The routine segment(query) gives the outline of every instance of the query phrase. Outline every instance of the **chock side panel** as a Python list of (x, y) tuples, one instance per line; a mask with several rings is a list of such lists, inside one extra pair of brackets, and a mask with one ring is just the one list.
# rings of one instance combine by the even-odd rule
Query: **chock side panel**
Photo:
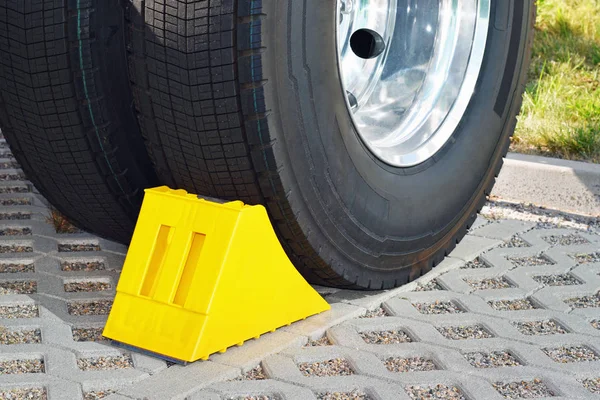
[(199, 198), (182, 190), (171, 190), (165, 186), (147, 190), (138, 221), (117, 288), (117, 293), (103, 335), (111, 339), (172, 358), (188, 362), (208, 358), (209, 355), (307, 317), (327, 310), (331, 307), (300, 275), (286, 256), (273, 230), (264, 207), (245, 205), (240, 201), (221, 203)]

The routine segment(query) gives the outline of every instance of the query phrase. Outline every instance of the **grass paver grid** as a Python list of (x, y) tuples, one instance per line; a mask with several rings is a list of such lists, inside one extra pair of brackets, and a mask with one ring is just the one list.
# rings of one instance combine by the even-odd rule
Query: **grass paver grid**
[[(538, 226), (523, 239), (518, 233), (486, 254), (485, 263), (479, 258), (447, 271), (446, 275), (418, 285), (410, 295), (410, 302), (422, 315), (410, 318), (399, 315), (389, 315), (383, 307), (371, 308), (359, 321), (371, 328), (357, 327), (363, 351), (385, 353), (377, 356), (381, 363), (380, 368), (395, 374), (421, 374), (423, 381), (403, 386), (409, 398), (472, 399), (462, 384), (426, 378), (442, 374), (446, 365), (436, 352), (420, 352), (433, 343), (421, 336), (425, 328), (413, 328), (429, 324), (429, 330), (441, 327), (438, 332), (450, 340), (445, 341), (445, 346), (458, 349), (457, 354), (471, 370), (486, 369), (485, 373), (494, 374), (496, 370), (517, 371), (523, 361), (509, 348), (488, 349), (504, 340), (503, 333), (497, 332), (500, 340), (494, 339), (487, 321), (478, 322), (477, 313), (465, 314), (464, 304), (472, 311), (464, 293), (454, 292), (451, 275), (460, 270), (460, 275), (481, 290), (510, 288), (518, 285), (502, 277), (482, 278), (487, 268), (496, 268), (494, 251), (499, 247), (503, 249), (500, 257), (510, 254), (513, 272), (534, 267), (536, 272), (553, 263), (542, 251), (529, 245), (529, 234), (558, 225), (548, 223)], [(87, 241), (60, 236), (52, 258), (69, 294), (62, 304), (69, 314), (73, 346), (107, 346), (108, 342), (101, 336), (103, 322), (113, 302), (107, 292), (109, 275), (120, 265), (114, 265), (109, 253), (87, 254), (78, 252), (103, 252), (96, 240)], [(46, 265), (38, 253), (27, 255), (32, 249), (33, 238), (3, 238), (0, 252), (24, 253), (20, 255), (6, 254), (0, 264), (0, 291), (5, 290), (5, 295), (22, 303), (0, 304), (0, 318), (8, 324), (25, 324), (23, 328), (0, 330), (0, 346), (13, 346), (28, 345), (42, 349), (46, 344), (48, 332), (38, 317), (56, 317), (54, 305), (47, 307), (44, 296), (39, 296), (31, 287), (18, 282), (38, 282), (38, 275), (19, 276), (10, 274), (45, 272)], [(551, 317), (545, 317), (545, 304), (535, 296), (535, 303), (529, 298), (486, 298), (487, 293), (478, 293), (490, 307), (495, 317), (513, 321), (511, 312), (520, 312), (519, 319), (534, 309), (536, 313), (514, 325), (524, 335), (563, 335), (569, 332)], [(351, 347), (343, 346), (349, 355), (324, 357), (313, 362), (296, 364), (301, 375), (310, 379), (341, 379), (362, 381)], [(83, 353), (77, 355), (76, 366), (85, 374), (111, 373), (120, 376), (124, 371), (137, 368), (129, 354), (120, 356), (96, 354), (92, 357)], [(544, 346), (549, 362), (555, 370), (574, 363), (597, 363), (599, 357), (593, 349), (583, 345)], [(491, 388), (507, 398), (530, 398), (553, 395), (551, 382), (541, 378), (512, 382), (497, 381)], [(593, 267), (599, 256), (594, 252), (569, 251), (568, 246), (590, 245), (589, 241), (575, 231), (567, 234), (554, 236), (540, 233), (536, 244), (541, 238), (551, 246), (558, 246), (580, 264), (579, 268)], [(3, 359), (3, 375), (28, 374), (45, 379), (45, 360), (21, 356), (14, 359)], [(313, 390), (319, 399), (351, 400), (375, 399), (370, 388), (332, 388)], [(241, 379), (226, 383), (241, 384), (267, 384), (279, 378), (260, 366), (248, 371)], [(582, 284), (569, 274), (540, 274), (533, 278), (552, 291), (555, 286)], [(600, 307), (600, 298), (596, 292), (585, 295), (561, 298), (574, 309)], [(328, 333), (336, 343), (331, 343), (327, 336), (309, 342), (303, 351), (331, 353), (336, 347), (319, 349), (313, 347), (334, 345), (338, 342), (335, 333)], [(37, 234), (10, 222), (5, 222), (0, 235)], [(243, 399), (264, 400), (286, 398), (276, 393), (259, 391), (242, 395)], [(118, 389), (101, 387), (82, 393), (85, 399), (99, 399)], [(31, 399), (47, 397), (46, 388), (23, 388)], [(592, 393), (599, 390), (600, 382), (591, 378), (580, 381), (581, 385)], [(27, 213), (2, 209), (5, 218), (27, 218)], [(90, 278), (81, 272), (107, 271), (107, 259), (111, 264), (105, 276), (95, 272)], [(584, 321), (597, 329), (599, 317)], [(18, 390), (3, 385), (0, 389), (0, 399), (4, 390)], [(398, 322), (398, 328), (389, 329), (390, 321)], [(474, 319), (467, 323), (458, 323), (465, 317)], [(25, 301), (29, 294), (36, 304)], [(400, 355), (388, 356), (398, 350)], [(13, 282), (6, 287), (1, 282)], [(474, 351), (485, 346), (486, 350)]]

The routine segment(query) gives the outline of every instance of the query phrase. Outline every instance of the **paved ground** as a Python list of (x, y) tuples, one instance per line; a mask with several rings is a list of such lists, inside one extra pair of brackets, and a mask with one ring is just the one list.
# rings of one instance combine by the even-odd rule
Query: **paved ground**
[(509, 153), (506, 158), (501, 172), (491, 193), (503, 199), (535, 204), (563, 211), (570, 211), (592, 215), (600, 215), (600, 164), (589, 163), (513, 153)]
[(318, 288), (332, 305), (332, 311), (295, 324), (196, 364), (168, 367), (165, 362), (142, 355), (124, 352), (101, 340), (100, 333), (108, 311), (126, 248), (84, 233), (57, 235), (47, 220), (50, 212), (15, 168), (4, 143), (0, 143), (0, 237), (0, 333), (0, 399), (170, 399), (348, 399), (484, 399), (558, 397), (572, 399), (600, 397), (600, 221), (515, 205), (489, 204), (469, 234), (445, 262), (418, 281), (397, 290), (375, 293), (364, 293)]

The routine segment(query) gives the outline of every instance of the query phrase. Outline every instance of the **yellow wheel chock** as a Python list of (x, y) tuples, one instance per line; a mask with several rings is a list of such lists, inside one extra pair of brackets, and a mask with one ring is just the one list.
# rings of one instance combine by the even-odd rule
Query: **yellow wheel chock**
[(160, 355), (165, 358), (186, 362), (209, 358), (210, 354), (224, 351), (230, 347), (307, 317), (330, 309), (329, 305), (300, 275), (286, 256), (274, 232), (264, 207), (245, 205), (239, 201), (222, 203), (217, 200), (200, 198), (183, 190), (171, 190), (167, 186), (146, 190), (144, 201), (116, 291), (116, 296), (103, 335), (120, 343)]

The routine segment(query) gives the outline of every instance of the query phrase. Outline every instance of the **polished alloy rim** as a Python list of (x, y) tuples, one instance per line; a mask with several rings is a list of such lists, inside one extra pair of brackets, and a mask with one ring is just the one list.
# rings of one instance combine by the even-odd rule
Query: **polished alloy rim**
[(348, 108), (358, 133), (365, 144), (379, 159), (392, 166), (409, 167), (426, 161), (442, 148), (456, 129), (472, 97), (480, 72), (487, 40), (490, 14), (490, 0), (337, 0), (338, 10), (337, 33), (339, 66)]

